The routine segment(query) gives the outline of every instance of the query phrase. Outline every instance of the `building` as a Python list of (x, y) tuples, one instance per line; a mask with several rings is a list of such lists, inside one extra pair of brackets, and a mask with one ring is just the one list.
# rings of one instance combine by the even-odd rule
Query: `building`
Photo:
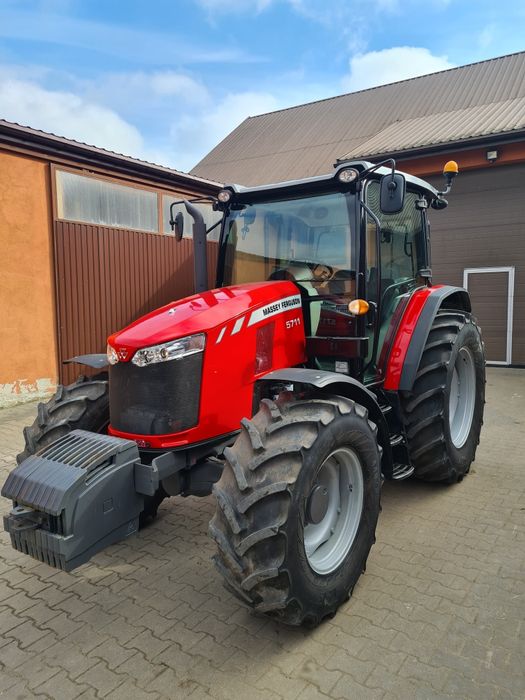
[(363, 158), (375, 162), (394, 156), (400, 168), (429, 180), (438, 187), (442, 184), (441, 172), (444, 162), (450, 159), (458, 160), (460, 172), (449, 199), (450, 206), (444, 211), (431, 213), (434, 282), (467, 286), (472, 296), (474, 308), (483, 330), (488, 361), (498, 364), (525, 365), (525, 138), (525, 52), (507, 56), (249, 118), (213, 149), (191, 172), (195, 175), (221, 181), (252, 185), (311, 176), (329, 172), (335, 162)]
[[(213, 195), (219, 187), (218, 183), (0, 120), (0, 236), (2, 256), (0, 279), (0, 314), (2, 331), (0, 338), (0, 406), (52, 393), (57, 382), (72, 382), (79, 372), (79, 366), (63, 365), (63, 360), (82, 353), (105, 351), (106, 337), (141, 314), (193, 292), (192, 236), (177, 243), (168, 224), (170, 203), (181, 198)], [(214, 267), (216, 244), (211, 243), (210, 270)]]

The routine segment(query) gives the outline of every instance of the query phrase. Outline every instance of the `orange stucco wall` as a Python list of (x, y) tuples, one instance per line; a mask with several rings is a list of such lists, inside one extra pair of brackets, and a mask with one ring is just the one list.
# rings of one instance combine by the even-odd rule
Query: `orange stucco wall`
[(22, 155), (0, 151), (0, 386), (0, 407), (23, 400), (45, 395), (53, 390), (57, 375), (54, 305), (51, 222), (50, 210), (51, 202), (48, 164)]

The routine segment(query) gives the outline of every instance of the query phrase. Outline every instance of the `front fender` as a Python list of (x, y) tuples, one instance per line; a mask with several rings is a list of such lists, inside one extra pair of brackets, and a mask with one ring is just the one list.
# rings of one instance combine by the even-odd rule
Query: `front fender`
[(109, 362), (105, 353), (101, 353), (97, 354), (89, 354), (77, 356), (68, 359), (63, 361), (63, 364), (75, 363), (91, 367), (97, 369), (101, 369), (105, 367), (109, 366)]
[(327, 371), (293, 367), (272, 371), (257, 380), (257, 385), (261, 382), (270, 382), (276, 384), (296, 384), (309, 386), (321, 392), (344, 396), (365, 407), (368, 411), (370, 419), (378, 426), (378, 441), (383, 449), (382, 462), (382, 471), (385, 478), (391, 478), (393, 471), (393, 460), (390, 442), (390, 431), (384, 415), (377, 401), (376, 395), (368, 389), (359, 381), (346, 375)]

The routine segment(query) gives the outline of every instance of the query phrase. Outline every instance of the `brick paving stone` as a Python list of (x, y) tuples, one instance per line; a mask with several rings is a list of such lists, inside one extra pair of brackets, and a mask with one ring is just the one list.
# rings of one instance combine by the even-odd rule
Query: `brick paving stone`
[[(137, 652), (115, 669), (116, 672), (134, 680), (142, 687), (147, 689), (149, 682), (158, 676), (165, 669), (165, 665), (157, 662), (154, 663), (147, 660), (140, 652)], [(192, 664), (195, 663), (195, 659), (190, 657)]]
[[(488, 373), (486, 417), (478, 456), (468, 477), (458, 486), (446, 487), (413, 481), (385, 484), (376, 545), (353, 595), (334, 618), (313, 631), (290, 630), (246, 611), (222, 586), (209, 561), (214, 549), (205, 532), (214, 510), (213, 498), (172, 499), (161, 504), (159, 519), (133, 539), (110, 548), (73, 574), (57, 571), (12, 551), (7, 534), (0, 532), (0, 697), (15, 700), (42, 698), (157, 700), (191, 697), (195, 700), (230, 700), (343, 699), (434, 700), (469, 699), (522, 700), (525, 695), (523, 602), (525, 529), (523, 455), (525, 451), (525, 371), (491, 369)], [(21, 428), (34, 420), (35, 403), (0, 410), (0, 484), (4, 480), (22, 446)], [(10, 504), (0, 501), (4, 513)]]
[(148, 689), (155, 691), (163, 697), (171, 697), (175, 698), (182, 697), (187, 697), (190, 693), (194, 691), (198, 684), (196, 680), (188, 684), (186, 679), (182, 678), (173, 670), (168, 668), (163, 670), (161, 674), (148, 684)]
[(88, 653), (88, 656), (94, 658), (103, 660), (111, 670), (115, 670), (123, 663), (135, 655), (135, 651), (121, 646), (115, 643), (114, 640), (107, 640)]
[(74, 679), (98, 663), (99, 659), (95, 657), (92, 658), (83, 653), (78, 647), (70, 643), (60, 641), (42, 651), (41, 655), (50, 666), (57, 667), (64, 670), (71, 679)]
[(137, 686), (132, 679), (128, 679), (120, 686), (113, 691), (107, 696), (108, 700), (156, 700), (160, 697), (158, 693), (154, 691), (150, 692), (146, 692)]
[(343, 675), (338, 671), (330, 671), (316, 663), (314, 659), (308, 658), (299, 669), (297, 669), (294, 675), (302, 680), (307, 681), (309, 685), (313, 685), (317, 687), (320, 692), (329, 695), (330, 691)]
[(345, 700), (355, 700), (359, 697), (359, 700), (378, 700), (386, 696), (382, 689), (375, 689), (365, 687), (348, 676), (343, 676), (332, 689), (330, 695), (331, 698), (337, 699), (341, 698)]
[(29, 651), (20, 647), (17, 641), (13, 640), (5, 640), (8, 642), (0, 648), (0, 662), (5, 669), (13, 670), (22, 664), (30, 665), (35, 658), (34, 652)]
[(48, 632), (39, 628), (31, 621), (20, 621), (18, 625), (10, 629), (6, 634), (7, 637), (16, 639), (21, 647), (24, 648), (28, 647), (38, 640), (48, 635)]
[(77, 683), (76, 681), (72, 681), (64, 672), (60, 672), (36, 688), (35, 692), (46, 694), (55, 700), (73, 700), (83, 693), (88, 689), (86, 685)]
[(145, 630), (129, 641), (125, 646), (131, 649), (141, 651), (146, 658), (150, 660), (170, 646), (170, 642), (165, 640), (160, 639), (154, 635), (151, 631)]
[(114, 690), (128, 679), (124, 675), (115, 673), (108, 668), (105, 663), (100, 662), (94, 666), (77, 678), (78, 682), (87, 684), (94, 688), (99, 695), (104, 697)]

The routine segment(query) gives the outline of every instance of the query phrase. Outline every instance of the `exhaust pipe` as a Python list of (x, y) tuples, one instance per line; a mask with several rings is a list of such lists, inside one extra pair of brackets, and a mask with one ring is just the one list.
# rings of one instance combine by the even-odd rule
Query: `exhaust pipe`
[(208, 290), (207, 250), (207, 246), (206, 227), (202, 213), (197, 207), (185, 199), (184, 204), (187, 211), (193, 219), (193, 228), (194, 262), (194, 279), (195, 293), (200, 293)]

